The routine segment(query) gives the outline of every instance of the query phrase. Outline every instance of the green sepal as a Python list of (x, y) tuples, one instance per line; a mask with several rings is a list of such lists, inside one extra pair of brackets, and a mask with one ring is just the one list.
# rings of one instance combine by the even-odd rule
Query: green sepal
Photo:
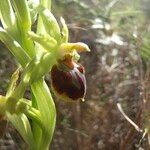
[(46, 8), (50, 10), (51, 10), (51, 0), (40, 0), (40, 4)]
[(28, 0), (28, 5), (30, 13), (31, 23), (34, 24), (37, 19), (37, 12), (35, 8), (36, 8), (36, 6), (40, 3), (36, 0), (36, 4), (34, 0)]
[(41, 5), (40, 4), (37, 8), (37, 10), (41, 17), (46, 31), (50, 36), (54, 37), (57, 41), (59, 43), (61, 39), (61, 34), (59, 26), (57, 22), (57, 21), (52, 13), (47, 9)]
[(62, 33), (61, 43), (67, 43), (68, 41), (68, 35), (69, 33), (68, 28), (65, 22), (64, 18), (61, 17), (60, 20), (62, 24), (62, 29), (61, 33)]
[(33, 32), (28, 32), (29, 37), (34, 41), (41, 45), (45, 50), (51, 52), (55, 50), (57, 45), (57, 42), (54, 38), (47, 34), (36, 34)]

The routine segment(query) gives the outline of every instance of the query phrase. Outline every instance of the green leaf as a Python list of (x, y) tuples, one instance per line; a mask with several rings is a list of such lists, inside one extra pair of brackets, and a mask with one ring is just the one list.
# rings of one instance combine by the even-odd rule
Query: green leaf
[[(42, 136), (42, 130), (39, 125), (35, 122), (33, 122), (35, 121), (31, 122), (33, 131), (33, 133), (35, 140), (38, 145), (38, 147), (39, 147)], [(35, 108), (37, 108), (37, 103), (35, 98), (32, 92), (32, 106)]]
[(51, 96), (49, 89), (43, 79), (40, 80), (36, 82), (31, 85), (32, 91), (35, 97), (37, 104), (38, 109), (41, 113), (42, 123), (43, 121), (43, 125), (45, 128), (41, 131), (43, 131), (41, 145), (41, 149), (43, 145), (47, 146), (49, 145), (52, 138), (53, 133), (54, 131), (56, 118), (56, 114), (55, 105)]
[(4, 28), (12, 28), (13, 30), (15, 23), (15, 15), (12, 8), (9, 0), (0, 0), (0, 7), (1, 17), (1, 21), (3, 25)]
[(28, 39), (27, 32), (30, 31), (31, 31), (31, 20), (30, 13), (28, 5), (27, 0), (13, 0), (11, 1), (14, 9), (16, 13), (18, 24), (18, 31), (20, 34), (20, 39), (17, 39), (20, 41), (18, 41), (30, 57), (33, 58), (35, 54), (34, 47), (32, 40)]
[(11, 52), (16, 58), (18, 61), (22, 66), (23, 67), (25, 67), (28, 62), (30, 61), (30, 57), (28, 55), (25, 51), (15, 39), (8, 34), (5, 30), (0, 27), (0, 39), (8, 48)]
[(37, 150), (37, 144), (35, 142), (32, 132), (30, 124), (28, 118), (27, 119), (26, 115), (23, 114), (17, 115), (16, 114), (12, 115), (11, 114), (7, 112), (7, 116), (11, 122), (15, 127), (21, 135), (25, 141), (30, 147), (32, 150)]
[(30, 13), (28, 5), (27, 0), (20, 0), (22, 1), (18, 0), (11, 0), (11, 1), (16, 12), (17, 17), (19, 22), (19, 25), (23, 27), (22, 28), (23, 30), (27, 30), (27, 31), (31, 29), (31, 22)]
[(0, 18), (3, 26), (6, 31), (7, 29), (7, 31), (13, 38), (18, 39), (19, 39), (19, 32), (16, 30), (18, 30), (17, 28), (17, 24), (16, 17), (10, 2), (9, 0), (0, 0)]

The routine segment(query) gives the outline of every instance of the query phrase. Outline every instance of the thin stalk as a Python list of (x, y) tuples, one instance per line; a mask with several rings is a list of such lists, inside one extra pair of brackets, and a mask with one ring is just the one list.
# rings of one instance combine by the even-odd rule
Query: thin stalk
[(118, 109), (127, 121), (139, 132), (143, 132), (142, 129), (139, 128), (138, 125), (133, 122), (125, 113), (122, 108), (121, 104), (119, 103), (117, 103), (117, 105)]
[[(55, 127), (56, 116), (56, 112), (55, 105), (52, 98), (51, 94), (48, 87), (43, 79), (33, 83), (31, 86), (32, 91), (35, 98), (36, 102), (33, 101), (33, 104), (36, 103), (38, 108), (41, 113), (42, 118), (43, 120), (43, 124), (45, 127), (46, 128), (42, 128), (42, 135), (41, 133), (41, 129), (35, 124), (33, 124), (34, 136), (36, 141), (39, 141), (38, 149), (41, 150), (41, 149), (46, 150), (50, 149), (49, 148), (49, 145), (51, 141)], [(41, 17), (39, 16), (38, 20), (37, 29), (37, 34), (43, 33), (42, 34), (46, 33)], [(41, 0), (40, 3), (42, 5), (50, 10), (51, 8), (51, 0)], [(40, 51), (41, 47), (38, 45), (36, 45), (36, 51)]]

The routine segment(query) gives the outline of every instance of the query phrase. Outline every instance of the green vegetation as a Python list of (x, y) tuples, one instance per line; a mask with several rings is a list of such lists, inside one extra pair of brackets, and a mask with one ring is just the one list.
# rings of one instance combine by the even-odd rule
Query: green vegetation
[[(58, 150), (66, 150), (71, 149), (84, 150), (99, 149), (106, 150), (111, 148), (117, 150), (149, 149), (150, 141), (149, 142), (150, 114), (149, 110), (150, 106), (149, 97), (150, 87), (150, 39), (149, 32), (150, 14), (150, 4), (149, 0), (66, 0), (56, 0), (52, 1), (52, 12), (45, 10), (45, 6), (50, 10), (51, 6), (51, 2), (47, 0), (41, 0), (41, 5), (34, 4), (32, 0), (20, 2), (19, 0), (0, 0), (1, 19), (3, 26), (0, 31), (0, 38), (15, 57), (15, 59), (8, 53), (4, 45), (1, 46), (0, 59), (0, 94), (7, 96), (1, 96), (1, 114), (7, 109), (6, 114), (8, 119), (20, 133), (26, 143), (33, 149), (40, 149), (44, 145), (47, 150), (52, 139), (51, 149)], [(81, 58), (80, 63), (85, 66), (85, 73), (87, 81), (87, 91), (84, 103), (77, 102), (75, 103), (67, 103), (60, 101), (60, 97), (55, 97), (53, 93), (53, 89), (49, 89), (46, 83), (51, 86), (50, 76), (46, 74), (51, 70), (51, 68), (62, 55), (59, 50), (63, 48), (67, 49), (71, 52), (74, 41), (77, 51), (80, 46), (79, 41), (86, 43), (92, 51), (89, 53), (81, 54)], [(26, 149), (20, 144), (15, 137), (14, 141), (19, 148)], [(11, 74), (17, 67), (19, 67), (12, 77), (12, 81), (9, 81)], [(55, 125), (56, 113), (55, 106), (56, 104), (57, 112), (57, 117), (56, 128), (53, 136)], [(74, 58), (78, 61), (79, 55), (75, 52)], [(15, 131), (12, 133), (8, 130), (12, 137), (17, 135)], [(51, 96), (51, 92), (55, 100), (55, 105)], [(68, 40), (73, 43), (65, 44)], [(45, 80), (40, 77), (45, 77)], [(7, 100), (7, 105), (4, 104)], [(9, 83), (9, 88), (7, 89)]]

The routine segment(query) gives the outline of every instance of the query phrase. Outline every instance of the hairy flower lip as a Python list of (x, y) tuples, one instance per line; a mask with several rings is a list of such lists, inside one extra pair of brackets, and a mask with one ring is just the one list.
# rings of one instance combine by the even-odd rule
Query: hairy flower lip
[(84, 99), (84, 98), (86, 91), (86, 81), (84, 73), (84, 69), (82, 65), (75, 63), (72, 58), (67, 56), (63, 61), (61, 60), (58, 61), (58, 64), (57, 64), (52, 67), (51, 74), (52, 88), (56, 96), (61, 99), (65, 101), (75, 101)]

